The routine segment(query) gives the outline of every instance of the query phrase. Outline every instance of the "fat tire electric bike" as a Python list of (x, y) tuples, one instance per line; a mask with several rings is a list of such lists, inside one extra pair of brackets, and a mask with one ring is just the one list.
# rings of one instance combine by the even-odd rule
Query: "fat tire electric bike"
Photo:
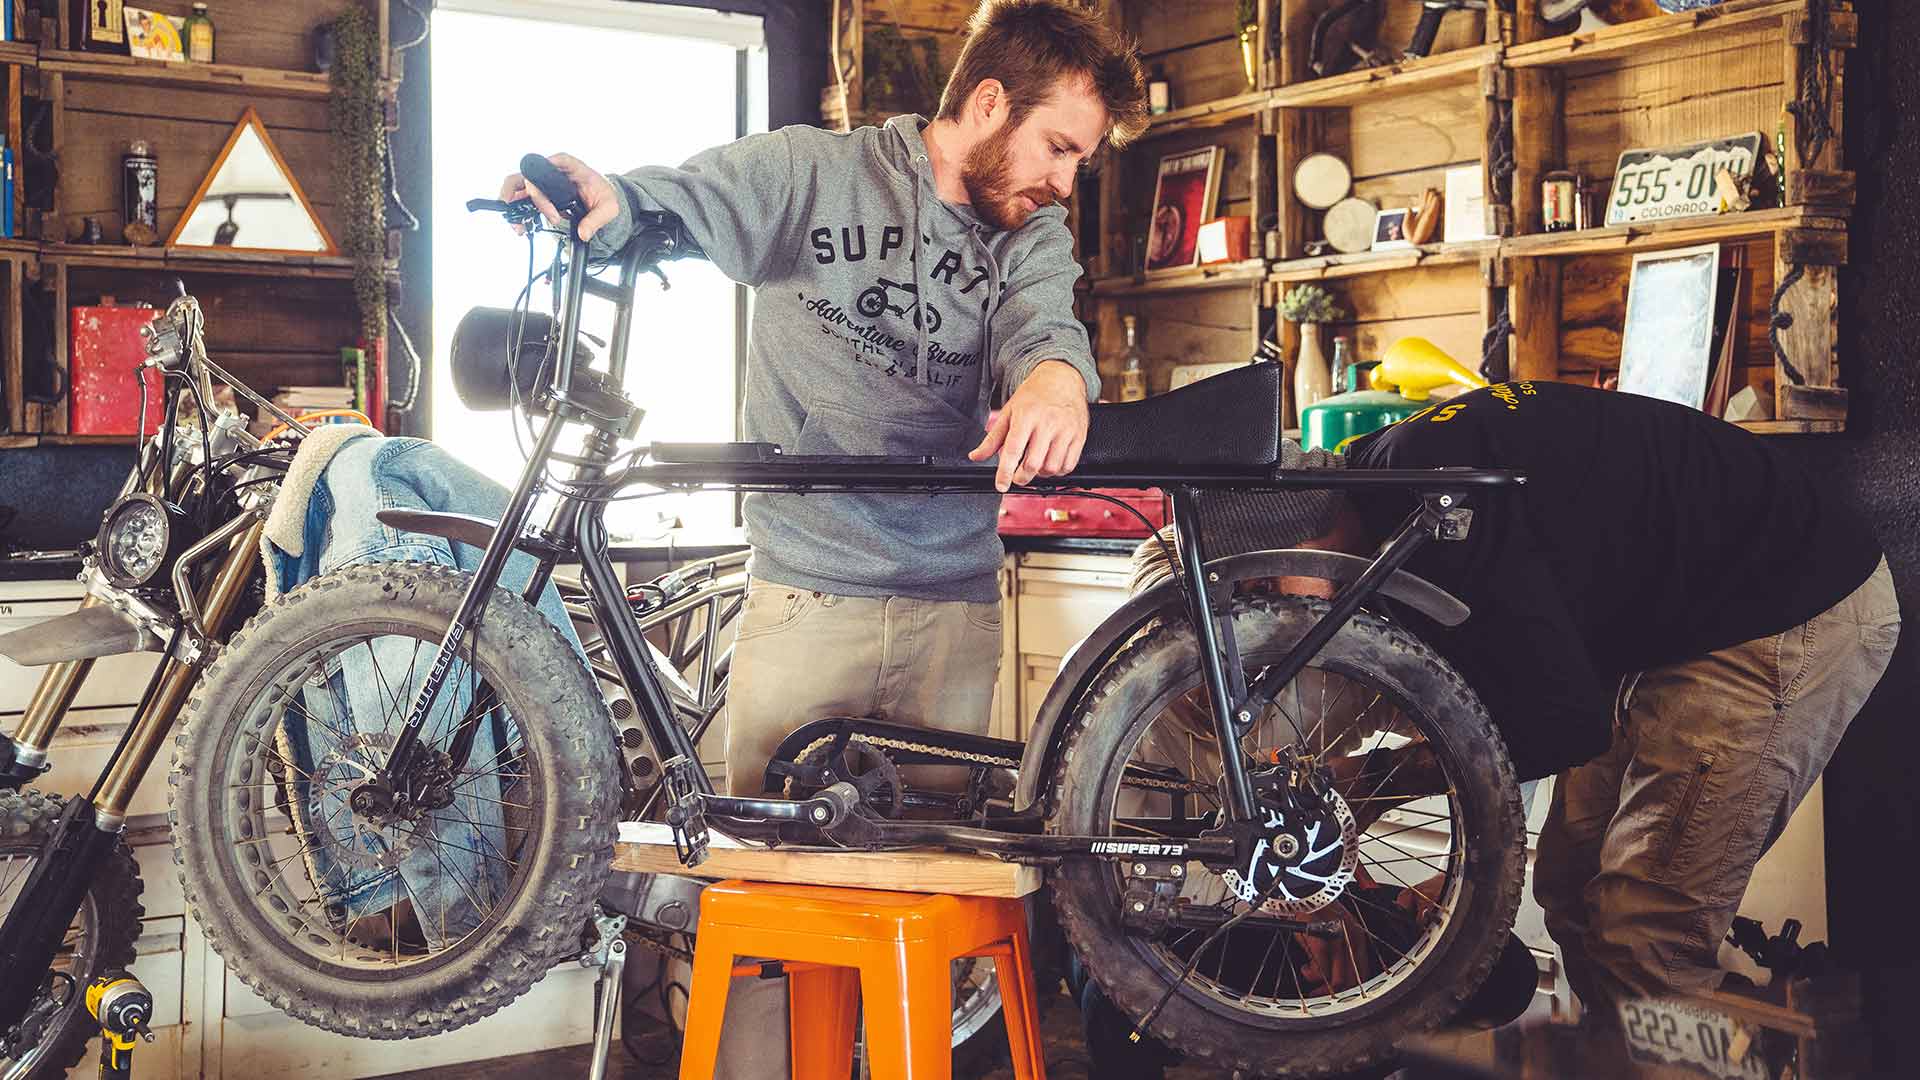
[[(721, 795), (710, 783), (633, 601), (609, 564), (605, 503), (638, 492), (710, 490), (987, 495), (994, 470), (921, 456), (803, 455), (764, 443), (636, 445), (642, 413), (622, 392), (639, 278), (700, 248), (671, 214), (641, 213), (631, 243), (597, 265), (573, 228), (583, 210), (569, 183), (531, 154), (521, 171), (563, 211), (567, 226), (543, 231), (528, 203), (469, 203), (559, 238), (547, 277), (555, 315), (481, 308), (464, 318), (451, 351), (455, 384), (470, 408), (512, 409), (532, 440), (526, 467), (499, 522), (420, 512), (382, 512), (388, 525), (485, 547), (474, 573), (414, 563), (360, 564), (321, 577), (278, 599), (235, 634), (197, 690), (174, 750), (175, 846), (187, 892), (229, 968), (282, 1010), (327, 1029), (393, 1039), (450, 1030), (499, 1009), (572, 954), (610, 870), (618, 822), (653, 799), (684, 865), (697, 871), (716, 829), (743, 842), (882, 851), (932, 846), (1037, 865), (1068, 943), (1109, 998), (1142, 1028), (1196, 1060), (1262, 1074), (1321, 1075), (1389, 1060), (1404, 1037), (1440, 1026), (1472, 995), (1501, 953), (1519, 901), (1524, 855), (1520, 794), (1502, 740), (1472, 688), (1409, 628), (1408, 612), (1451, 626), (1467, 618), (1465, 605), (1402, 568), (1424, 544), (1462, 540), (1483, 497), (1524, 478), (1482, 470), (1280, 470), (1279, 370), (1262, 363), (1141, 403), (1095, 407), (1077, 471), (1028, 485), (1036, 489), (1161, 488), (1171, 495), (1175, 575), (1126, 602), (1065, 659), (1025, 744), (853, 717), (802, 718), (766, 770), (767, 797)], [(1372, 559), (1302, 549), (1207, 557), (1207, 500), (1225, 491), (1309, 489), (1400, 491), (1410, 511)], [(532, 605), (561, 561), (577, 561), (598, 643), (593, 664)], [(580, 334), (586, 297), (614, 307), (604, 366)], [(915, 790), (900, 770), (915, 765), (963, 766), (964, 791)], [(1265, 584), (1292, 575), (1335, 582), (1332, 600), (1277, 594)], [(635, 726), (657, 773), (648, 791), (616, 732)], [(616, 724), (595, 683), (597, 671), (617, 678), (633, 716)], [(536, 564), (523, 589), (498, 584), (516, 551)]]

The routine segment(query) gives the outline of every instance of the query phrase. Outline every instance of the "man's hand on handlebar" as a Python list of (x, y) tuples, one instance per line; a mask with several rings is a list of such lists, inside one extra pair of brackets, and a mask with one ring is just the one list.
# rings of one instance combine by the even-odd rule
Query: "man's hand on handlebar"
[[(617, 218), (621, 209), (621, 198), (610, 181), (604, 176), (569, 154), (550, 155), (547, 160), (572, 183), (586, 212), (578, 224), (578, 236), (583, 241), (590, 240), (594, 234)], [(551, 200), (536, 187), (528, 183), (520, 172), (506, 177), (501, 189), (500, 200), (510, 202), (531, 198), (549, 223), (556, 227), (564, 227), (566, 222)], [(515, 225), (516, 232), (524, 232), (524, 227)]]

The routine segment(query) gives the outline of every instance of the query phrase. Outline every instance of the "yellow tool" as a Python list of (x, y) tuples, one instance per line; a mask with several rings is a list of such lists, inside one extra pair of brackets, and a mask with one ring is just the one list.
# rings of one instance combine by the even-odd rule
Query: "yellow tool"
[(101, 1024), (102, 1042), (99, 1074), (102, 1080), (129, 1080), (132, 1072), (132, 1052), (138, 1039), (154, 1040), (148, 1026), (153, 1014), (153, 998), (151, 992), (135, 978), (123, 971), (103, 973), (86, 988), (84, 1001), (89, 1012)]
[(1400, 339), (1387, 349), (1378, 366), (1370, 374), (1371, 385), (1378, 390), (1398, 390), (1401, 395), (1412, 401), (1425, 401), (1436, 387), (1453, 384), (1475, 389), (1488, 386), (1488, 381), (1462, 365), (1429, 340), (1418, 337), (1406, 337)]

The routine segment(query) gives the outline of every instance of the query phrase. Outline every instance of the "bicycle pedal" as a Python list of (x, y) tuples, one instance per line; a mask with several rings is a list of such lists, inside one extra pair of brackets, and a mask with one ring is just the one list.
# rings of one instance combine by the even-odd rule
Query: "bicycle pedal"
[(663, 772), (670, 803), (665, 818), (671, 828), (677, 856), (682, 865), (690, 868), (698, 865), (708, 857), (709, 835), (699, 789), (692, 771), (700, 766), (683, 756), (676, 756), (665, 764)]

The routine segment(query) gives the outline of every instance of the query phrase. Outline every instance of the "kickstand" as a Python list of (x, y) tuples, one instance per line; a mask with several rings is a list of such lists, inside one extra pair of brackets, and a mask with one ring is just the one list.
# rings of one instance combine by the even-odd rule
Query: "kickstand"
[(595, 940), (592, 946), (578, 958), (581, 967), (601, 969), (595, 985), (595, 1034), (589, 1076), (590, 1080), (603, 1080), (607, 1072), (615, 1013), (620, 999), (626, 944), (622, 935), (627, 921), (626, 916), (608, 913), (597, 908), (594, 918)]

